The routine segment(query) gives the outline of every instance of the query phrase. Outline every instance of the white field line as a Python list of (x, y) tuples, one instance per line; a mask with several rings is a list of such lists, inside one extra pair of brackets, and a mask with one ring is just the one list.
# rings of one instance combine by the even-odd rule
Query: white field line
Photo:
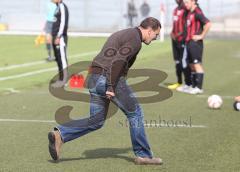
[(38, 123), (55, 123), (55, 121), (53, 120), (27, 120), (13, 119), (0, 119), (0, 122), (23, 122)]
[(0, 90), (5, 90), (10, 92), (11, 93), (19, 93), (22, 92), (13, 88), (1, 88), (0, 86)]
[[(50, 68), (34, 71), (21, 74), (17, 75), (10, 76), (6, 77), (0, 77), (0, 82), (3, 81), (14, 79), (15, 79), (31, 76), (40, 74), (45, 73), (50, 71), (54, 71), (58, 69), (55, 67), (51, 67), (53, 68)], [(88, 53), (80, 54), (71, 56), (72, 60), (74, 58), (82, 57), (84, 56), (96, 54), (96, 52), (90, 52)], [(27, 64), (18, 65), (18, 66), (16, 65), (10, 69), (16, 68), (28, 66), (32, 66), (37, 64), (35, 64), (31, 63), (31, 65)], [(39, 64), (39, 62), (36, 63)], [(46, 63), (45, 61), (44, 63)]]
[[(69, 31), (68, 36), (73, 37), (105, 37), (103, 38), (108, 37), (113, 33), (110, 32), (102, 33), (94, 32), (96, 33), (92, 32), (94, 33), (88, 32), (90, 33), (86, 32), (70, 32)], [(42, 34), (41, 32), (37, 31), (33, 32), (27, 31), (2, 31), (1, 33), (0, 31), (0, 35), (25, 35), (36, 36)]]
[[(221, 98), (226, 99), (232, 99), (233, 101), (234, 97), (235, 96), (221, 96)], [(207, 98), (212, 95), (197, 95), (198, 98)]]
[(25, 64), (14, 65), (3, 67), (0, 68), (0, 71), (4, 71), (13, 69), (17, 68), (21, 68), (26, 67), (37, 65), (46, 63), (46, 61), (35, 61), (37, 62), (23, 63)]
[(56, 71), (57, 69), (57, 67), (53, 67), (53, 68), (44, 69), (31, 72), (23, 73), (24, 74), (15, 75), (6, 77), (2, 77), (1, 76), (0, 81), (4, 81), (14, 79), (26, 77), (35, 75), (45, 73), (51, 71)]
[[(8, 66), (4, 67), (0, 67), (0, 71), (4, 71), (13, 69), (26, 67), (33, 66), (41, 64), (50, 63), (45, 60), (42, 60), (40, 61), (33, 62), (21, 64)], [(94, 55), (97, 54), (97, 51), (91, 51), (93, 52), (82, 53), (69, 56), (69, 59), (72, 59), (86, 56), (90, 55)]]
[[(149, 124), (145, 124), (144, 126), (147, 128), (207, 128), (206, 126), (202, 125), (182, 125), (172, 126), (160, 124), (153, 124), (155, 125)], [(10, 122), (25, 123), (57, 123), (53, 120), (33, 120), (17, 119), (0, 119), (0, 122)]]
[(206, 126), (202, 125), (179, 125), (181, 124), (177, 125), (173, 125), (161, 124), (145, 124), (144, 126), (148, 128), (208, 128)]

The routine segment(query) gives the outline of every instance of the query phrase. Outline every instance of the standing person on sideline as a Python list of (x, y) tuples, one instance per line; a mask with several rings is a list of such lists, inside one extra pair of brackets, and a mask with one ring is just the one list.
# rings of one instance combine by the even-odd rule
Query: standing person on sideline
[(130, 0), (128, 3), (127, 11), (128, 23), (129, 21), (128, 25), (131, 27), (133, 27), (135, 24), (135, 18), (137, 18), (138, 14), (137, 15), (137, 10), (135, 5), (134, 0)]
[(68, 64), (67, 59), (67, 51), (66, 53), (68, 37), (67, 33), (68, 29), (69, 14), (67, 6), (61, 1), (63, 0), (52, 0), (55, 4), (56, 2), (57, 8), (55, 14), (55, 21), (53, 24), (52, 34), (53, 38), (52, 43), (54, 51), (54, 53), (58, 67), (59, 75), (59, 80), (52, 84), (53, 87), (62, 87), (66, 84), (67, 80), (67, 68)]
[(188, 92), (191, 94), (199, 94), (203, 93), (203, 89), (202, 89), (204, 77), (204, 71), (202, 63), (203, 49), (203, 40), (205, 37), (211, 26), (210, 20), (206, 18), (199, 6), (197, 2), (197, 0), (184, 0), (185, 8), (189, 11), (187, 17), (187, 35), (186, 39), (187, 47), (187, 52), (190, 63), (192, 74), (191, 72), (192, 84), (192, 89)]
[(122, 30), (115, 33), (110, 36), (99, 53), (93, 61), (90, 67), (90, 77), (88, 81), (88, 88), (91, 96), (90, 105), (90, 117), (85, 119), (76, 120), (54, 128), (54, 130), (48, 134), (49, 144), (49, 150), (51, 157), (55, 160), (59, 159), (61, 145), (65, 143), (81, 137), (102, 127), (106, 119), (110, 101), (112, 102), (122, 110), (128, 119), (133, 150), (136, 156), (135, 163), (138, 164), (155, 164), (160, 165), (163, 161), (159, 158), (154, 158), (145, 133), (144, 124), (144, 115), (141, 107), (125, 79), (129, 69), (133, 64), (142, 46), (142, 42), (148, 45), (159, 36), (161, 25), (157, 19), (150, 17), (142, 21), (139, 27)]
[(149, 16), (150, 12), (150, 7), (148, 3), (147, 4), (147, 0), (144, 0), (143, 4), (140, 6), (140, 10), (141, 14), (143, 20)]
[(48, 55), (47, 61), (54, 61), (55, 59), (52, 55), (52, 29), (55, 17), (54, 17), (57, 6), (56, 5), (52, 0), (49, 0), (47, 7), (47, 18), (44, 29), (46, 37), (46, 47)]
[[(172, 47), (173, 55), (175, 63), (177, 80), (177, 83), (172, 85), (168, 86), (169, 89), (177, 89), (177, 91), (183, 92), (190, 88), (191, 86), (191, 72), (189, 64), (187, 59), (185, 41), (186, 35), (186, 31), (185, 27), (187, 12), (183, 3), (183, 0), (176, 0), (176, 2), (178, 6), (174, 9), (173, 16), (173, 29), (171, 33), (172, 43)], [(185, 84), (186, 85), (182, 85), (183, 81), (182, 80), (182, 74), (184, 74)], [(184, 52), (185, 49), (185, 54)]]

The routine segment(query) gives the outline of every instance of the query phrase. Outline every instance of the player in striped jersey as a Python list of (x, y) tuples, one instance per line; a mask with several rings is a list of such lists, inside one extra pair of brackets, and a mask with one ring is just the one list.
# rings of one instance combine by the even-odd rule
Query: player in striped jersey
[[(184, 90), (190, 87), (191, 83), (191, 73), (189, 65), (187, 59), (186, 53), (184, 53), (185, 45), (185, 39), (186, 35), (185, 28), (185, 24), (187, 12), (184, 5), (182, 0), (176, 0), (176, 2), (178, 6), (174, 9), (173, 16), (173, 29), (171, 33), (172, 43), (172, 48), (175, 64), (176, 62), (176, 74), (178, 82), (175, 84), (168, 86), (169, 89), (176, 89), (176, 87), (178, 91), (180, 91), (184, 92)], [(182, 83), (182, 74), (184, 74), (185, 81), (185, 85), (181, 85)]]
[(202, 85), (203, 86), (204, 71), (202, 63), (203, 49), (203, 40), (205, 37), (211, 26), (210, 20), (206, 18), (199, 6), (197, 2), (197, 0), (184, 0), (185, 8), (189, 11), (187, 17), (187, 35), (186, 39), (187, 47), (187, 52), (192, 72), (192, 89), (188, 92), (191, 94), (199, 94), (203, 93)]

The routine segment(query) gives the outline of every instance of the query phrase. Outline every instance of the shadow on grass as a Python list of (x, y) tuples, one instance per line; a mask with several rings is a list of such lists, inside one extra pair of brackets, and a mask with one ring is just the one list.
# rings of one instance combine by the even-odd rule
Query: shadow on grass
[(122, 155), (123, 154), (127, 153), (133, 149), (129, 148), (99, 148), (97, 149), (91, 150), (87, 150), (83, 152), (84, 157), (72, 158), (60, 158), (60, 160), (58, 161), (48, 160), (49, 162), (54, 163), (64, 162), (71, 161), (87, 160), (96, 159), (105, 159), (110, 158), (121, 159), (125, 160), (129, 162), (133, 162), (133, 158), (132, 158)]

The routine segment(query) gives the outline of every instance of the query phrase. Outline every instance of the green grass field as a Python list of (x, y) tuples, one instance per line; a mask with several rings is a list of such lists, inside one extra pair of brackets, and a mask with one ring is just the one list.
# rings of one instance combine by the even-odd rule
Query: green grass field
[[(114, 116), (106, 121), (104, 128), (74, 141), (64, 144), (61, 155), (61, 161), (54, 164), (49, 155), (47, 133), (56, 125), (53, 121), (56, 110), (60, 107), (66, 105), (74, 106), (72, 118), (81, 118), (88, 114), (89, 103), (65, 101), (55, 98), (49, 93), (48, 86), (50, 79), (56, 74), (56, 70), (47, 70), (56, 67), (55, 63), (45, 63), (46, 54), (44, 46), (34, 47), (34, 37), (28, 36), (0, 36), (0, 136), (0, 171), (20, 171), (53, 172), (90, 171), (107, 172), (115, 171), (128, 172), (151, 171), (174, 172), (240, 172), (240, 113), (233, 110), (233, 97), (240, 94), (239, 78), (240, 74), (240, 52), (239, 47), (240, 41), (210, 40), (205, 42), (204, 64), (206, 75), (204, 86), (205, 91), (203, 95), (199, 96), (188, 95), (174, 91), (171, 98), (162, 102), (142, 105), (144, 110), (146, 120), (156, 120), (161, 119), (167, 121), (191, 121), (192, 127), (158, 127), (146, 129), (149, 141), (155, 156), (161, 157), (164, 161), (164, 166), (136, 166), (133, 162), (134, 155), (131, 149), (129, 131), (126, 126), (121, 125), (126, 118), (120, 111)], [(144, 46), (133, 68), (145, 68), (158, 69), (166, 72), (169, 76), (161, 85), (175, 82), (174, 64), (172, 59), (170, 41), (168, 40), (163, 43), (156, 42), (150, 46)], [(80, 61), (91, 60), (100, 49), (106, 38), (70, 38), (68, 52), (70, 65)], [(206, 102), (208, 95), (217, 94), (222, 96), (224, 103), (220, 110), (209, 110)]]

